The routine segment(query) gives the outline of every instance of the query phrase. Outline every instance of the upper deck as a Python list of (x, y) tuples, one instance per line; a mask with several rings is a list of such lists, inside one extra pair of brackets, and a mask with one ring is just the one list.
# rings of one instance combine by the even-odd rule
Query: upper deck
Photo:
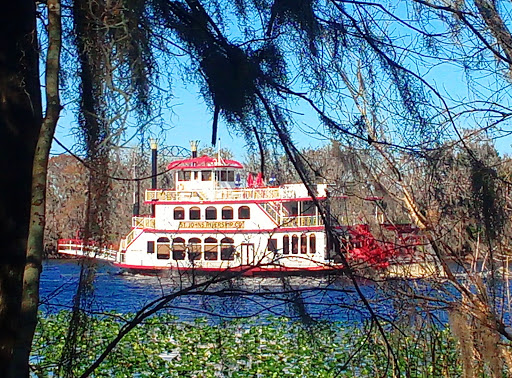
[[(204, 156), (171, 162), (167, 168), (174, 173), (175, 189), (150, 189), (145, 192), (145, 203), (150, 204), (173, 203), (215, 201), (221, 201), (226, 203), (243, 201), (247, 202), (299, 200), (309, 200), (311, 197), (304, 184), (291, 184), (279, 186), (269, 186), (265, 184), (260, 173), (255, 177), (250, 173), (245, 172), (242, 164), (237, 161)], [(321, 184), (313, 187), (316, 196), (320, 198), (326, 197), (327, 184)]]
[[(180, 190), (172, 189), (166, 190), (152, 189), (145, 191), (145, 201), (150, 204), (161, 203), (186, 202), (221, 201), (226, 203), (233, 202), (247, 202), (301, 200), (310, 200), (311, 198), (304, 184), (289, 184), (278, 187), (237, 188), (221, 188), (186, 190)], [(327, 194), (327, 184), (319, 184), (314, 187), (316, 191), (315, 195), (320, 199), (325, 198)]]

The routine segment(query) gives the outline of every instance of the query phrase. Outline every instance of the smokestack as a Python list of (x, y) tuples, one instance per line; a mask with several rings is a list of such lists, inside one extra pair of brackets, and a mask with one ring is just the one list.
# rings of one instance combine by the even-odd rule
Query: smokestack
[(133, 190), (133, 216), (139, 216), (140, 210), (140, 194), (139, 196), (140, 190), (140, 181), (136, 180), (137, 178), (136, 151), (134, 147), (133, 152), (133, 154), (132, 159), (133, 157), (132, 176), (134, 181), (133, 182), (134, 187)]
[[(157, 140), (155, 139), (150, 139), (150, 143), (152, 155), (151, 156), (152, 169), (151, 173), (152, 179), (151, 189), (156, 189), (157, 187)], [(155, 217), (155, 204), (151, 205), (152, 216)]]
[(150, 143), (152, 155), (151, 154), (152, 172), (151, 170), (152, 182), (151, 189), (157, 189), (157, 140), (155, 139), (150, 139)]
[(133, 212), (133, 216), (139, 216), (140, 214), (140, 199), (139, 201), (140, 195), (140, 182), (138, 181), (135, 183), (136, 187), (134, 195)]
[(191, 150), (192, 154), (192, 158), (196, 158), (197, 156), (197, 151), (198, 141), (192, 140), (194, 141), (190, 141)]

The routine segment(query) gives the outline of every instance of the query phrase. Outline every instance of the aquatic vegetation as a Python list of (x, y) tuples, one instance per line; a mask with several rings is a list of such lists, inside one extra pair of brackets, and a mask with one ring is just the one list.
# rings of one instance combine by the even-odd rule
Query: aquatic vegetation
[[(345, 324), (324, 322), (307, 325), (284, 318), (268, 318), (265, 322), (243, 319), (215, 324), (200, 320), (193, 322), (183, 322), (168, 314), (161, 314), (146, 321), (127, 335), (95, 372), (95, 377), (315, 377), (350, 377), (401, 376), (416, 377), (461, 376), (461, 372), (454, 341), (447, 330), (429, 328), (409, 330), (390, 328), (388, 335), (395, 356), (389, 355), (381, 336), (371, 327), (358, 327)], [(32, 361), (35, 373), (39, 376), (53, 376), (58, 370), (58, 365), (66, 335), (70, 313), (63, 312), (42, 317), (38, 326), (34, 340)], [(78, 341), (80, 359), (75, 366), (76, 376), (90, 365), (124, 324), (127, 316), (112, 313), (92, 318), (86, 335)]]

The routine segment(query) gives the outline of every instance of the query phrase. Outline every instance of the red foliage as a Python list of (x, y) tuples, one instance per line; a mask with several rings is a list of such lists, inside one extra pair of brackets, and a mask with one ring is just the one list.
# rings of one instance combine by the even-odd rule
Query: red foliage
[(385, 268), (390, 265), (390, 260), (398, 256), (411, 255), (416, 251), (416, 247), (420, 244), (420, 238), (415, 234), (410, 234), (411, 230), (407, 229), (408, 233), (403, 233), (398, 230), (394, 230), (396, 233), (396, 241), (394, 242), (377, 240), (371, 232), (368, 225), (358, 225), (349, 229), (350, 241), (353, 247), (350, 250), (349, 259), (359, 261), (367, 264), (375, 268)]

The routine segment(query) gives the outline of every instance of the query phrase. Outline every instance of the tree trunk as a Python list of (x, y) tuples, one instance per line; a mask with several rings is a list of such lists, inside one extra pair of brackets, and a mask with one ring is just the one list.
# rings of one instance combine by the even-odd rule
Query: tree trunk
[(26, 258), (26, 252), (30, 215), (32, 172), (34, 153), (42, 120), (41, 107), (36, 28), (36, 15), (35, 2), (31, 0), (6, 1), (0, 14), (0, 98), (0, 170), (2, 178), (0, 182), (0, 230), (1, 239), (0, 250), (0, 371), (4, 373), (10, 371), (15, 343), (21, 324), (20, 319), (22, 291), (22, 279)]
[(23, 288), (20, 319), (21, 324), (9, 377), (29, 377), (29, 360), (33, 338), (37, 322), (40, 275), (42, 269), (43, 249), (43, 242), (45, 223), (46, 188), (49, 154), (55, 129), (61, 108), (59, 94), (59, 81), (61, 34), (61, 11), (60, 0), (47, 0), (48, 12), (48, 46), (45, 76), (46, 80), (46, 110), (35, 152), (32, 182), (32, 196), (29, 233), (26, 257), (27, 256), (23, 278)]

